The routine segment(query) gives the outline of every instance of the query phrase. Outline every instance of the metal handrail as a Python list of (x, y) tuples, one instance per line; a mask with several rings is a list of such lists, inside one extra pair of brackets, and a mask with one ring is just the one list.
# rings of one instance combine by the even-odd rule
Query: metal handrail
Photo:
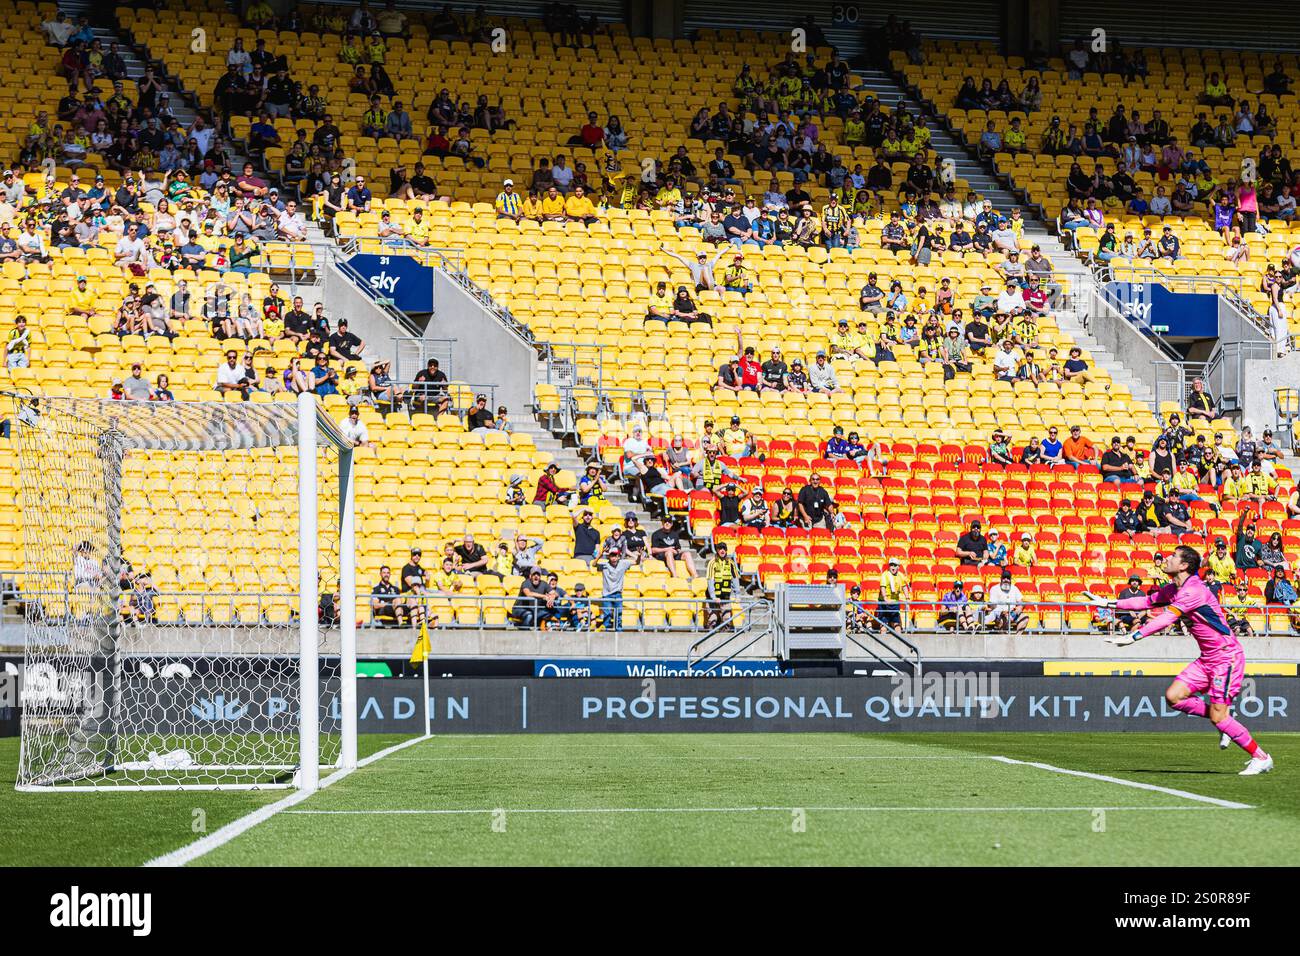
[(414, 337), (421, 337), (424, 332), (423, 327), (402, 310), (397, 308), (392, 302), (379, 295), (359, 273), (343, 257), (335, 257), (333, 264), (353, 285), (370, 299), (375, 306), (381, 310), (400, 327)]
[[(441, 249), (394, 243), (388, 243), (385, 247), (395, 254), (408, 255), (421, 261), (423, 265), (438, 269), (470, 295), (508, 329), (529, 344), (535, 343), (536, 337), (527, 325), (516, 318), (510, 310), (496, 301), (494, 297), (470, 278), (467, 271), (461, 264), (464, 250), (456, 249)], [(361, 236), (339, 236), (336, 263), (341, 266), (361, 249)], [(350, 277), (358, 276), (354, 270), (350, 270)], [(360, 282), (361, 287), (368, 289), (364, 282)], [(422, 330), (414, 334), (422, 335)]]
[[(731, 607), (732, 602), (727, 600), (727, 615), (688, 647), (686, 662), (687, 672), (693, 672), (696, 666), (720, 651), (728, 645), (742, 638), (754, 630), (754, 611), (760, 608), (767, 610), (767, 623), (764, 628), (726, 657), (715, 661), (699, 673), (706, 676), (737, 657), (772, 632), (771, 606), (766, 600), (752, 602), (743, 609), (748, 611), (739, 628), (733, 628), (735, 614)], [(699, 650), (705, 643), (725, 632), (727, 637), (708, 651)], [(715, 600), (714, 605), (722, 602)]]
[[(886, 635), (904, 645), (919, 666), (920, 649), (907, 634), (925, 633), (1051, 635), (1095, 635), (1128, 628), (1108, 623), (1103, 631), (1098, 629), (1099, 616), (1113, 620), (1117, 612), (1139, 619), (1147, 612), (1100, 610), (1090, 602), (1026, 597), (1016, 610), (1039, 617), (1022, 631), (990, 626), (987, 618), (992, 606), (982, 601), (973, 627), (963, 626), (960, 610), (944, 605), (941, 596), (920, 601), (914, 596), (899, 602), (904, 628), (886, 627)], [(635, 611), (641, 620), (649, 610), (690, 610), (691, 625), (655, 624), (623, 629), (621, 619), (616, 629), (675, 633), (698, 630), (705, 611), (721, 602), (728, 607), (729, 616), (694, 640), (686, 656), (697, 663), (758, 627), (764, 610), (771, 610), (767, 599), (741, 595), (727, 601), (699, 598), (622, 597), (622, 609)], [(297, 609), (298, 593), (262, 590), (242, 591), (226, 586), (204, 590), (159, 590), (152, 596), (155, 604), (203, 602), (203, 619), (190, 620), (182, 616), (150, 624), (157, 627), (232, 626), (278, 626), (285, 621), (266, 622), (260, 615), (271, 606), (287, 607), (292, 615)], [(371, 598), (394, 599), (423, 606), (426, 610), (439, 605), (476, 609), (477, 619), (468, 623), (453, 619), (438, 622), (440, 628), (461, 631), (500, 630), (499, 626), (486, 624), (482, 612), (488, 607), (509, 609), (518, 598), (518, 594), (474, 595), (433, 593), (388, 595), (358, 589), (356, 613), (369, 614)], [(0, 570), (0, 580), (10, 582), (23, 578), (48, 576), (64, 578), (65, 586), (6, 589), (6, 599), (26, 603), (46, 597), (62, 602), (64, 613), (45, 616), (47, 621), (65, 620), (72, 616), (71, 606), (80, 595), (91, 597), (108, 593), (101, 589), (73, 587), (71, 573)], [(1287, 615), (1300, 622), (1300, 605), (1265, 604), (1256, 596), (1246, 615), (1263, 616), (1262, 629), (1253, 632), (1261, 636), (1293, 636), (1299, 631), (1290, 621), (1275, 629), (1274, 616)], [(915, 614), (928, 610), (938, 615), (950, 610), (959, 610), (954, 626), (916, 627)], [(736, 631), (707, 654), (696, 652), (739, 616), (744, 618)], [(880, 624), (875, 612), (877, 601), (856, 601), (859, 615), (870, 623)], [(258, 619), (240, 621), (237, 604), (258, 601)], [(605, 607), (605, 595), (589, 594), (591, 620), (597, 622)], [(860, 633), (850, 630), (846, 635), (853, 644), (878, 661), (878, 653), (858, 639)], [(1235, 614), (1230, 584), (1224, 584), (1221, 597), (1231, 620)], [(1087, 612), (1088, 624), (1076, 627), (1069, 622), (1074, 612)], [(537, 625), (526, 628), (508, 620), (504, 626), (520, 633), (539, 632)], [(224, 607), (232, 611), (229, 620), (214, 619), (210, 611)], [(717, 664), (732, 660), (764, 635), (767, 630)], [(899, 658), (909, 657), (875, 637), (871, 638)], [(115, 601), (129, 596), (134, 592), (111, 590)], [(382, 629), (387, 626), (372, 619), (364, 627)], [(1044, 623), (1045, 615), (1057, 615), (1051, 626)], [(593, 632), (610, 633), (597, 628), (586, 629)]]
[[(845, 637), (879, 663), (899, 674), (903, 673), (902, 669), (896, 665), (895, 660), (903, 660), (911, 664), (914, 676), (919, 676), (922, 672), (922, 662), (919, 648), (891, 625), (885, 624), (873, 611), (860, 612), (880, 629), (866, 632), (867, 637), (885, 649), (895, 659), (887, 659), (858, 639), (854, 631), (846, 629)], [(890, 646), (883, 638), (882, 634), (887, 634), (905, 646), (910, 655)]]

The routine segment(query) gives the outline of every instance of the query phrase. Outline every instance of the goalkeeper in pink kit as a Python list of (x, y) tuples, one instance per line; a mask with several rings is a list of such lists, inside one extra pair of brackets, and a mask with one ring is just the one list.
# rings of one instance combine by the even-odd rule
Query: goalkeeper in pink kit
[[(1170, 706), (1189, 715), (1208, 718), (1227, 740), (1235, 743), (1248, 753), (1251, 759), (1241, 775), (1257, 775), (1273, 770), (1274, 761), (1257, 743), (1246, 728), (1229, 711), (1229, 706), (1240, 690), (1245, 666), (1244, 649), (1233, 632), (1217, 599), (1198, 576), (1202, 558), (1196, 550), (1185, 545), (1176, 547), (1164, 560), (1163, 569), (1172, 581), (1151, 595), (1118, 600), (1114, 605), (1118, 611), (1160, 610), (1145, 624), (1131, 632), (1106, 638), (1109, 643), (1125, 646), (1166, 629), (1181, 619), (1185, 621), (1200, 650), (1200, 657), (1187, 666), (1174, 680), (1165, 693)], [(1209, 705), (1196, 695), (1202, 693), (1208, 695)]]

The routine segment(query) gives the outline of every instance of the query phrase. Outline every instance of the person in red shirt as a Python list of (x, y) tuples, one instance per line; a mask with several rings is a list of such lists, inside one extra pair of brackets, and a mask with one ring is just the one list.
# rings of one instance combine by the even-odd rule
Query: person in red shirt
[(756, 359), (754, 347), (744, 347), (742, 333), (737, 326), (737, 353), (741, 376), (741, 388), (759, 392), (759, 384), (762, 371), (761, 363)]
[(605, 136), (604, 128), (597, 121), (597, 113), (593, 111), (588, 113), (587, 123), (583, 125), (576, 140), (571, 140), (571, 145), (585, 145), (594, 152), (603, 144)]
[(447, 136), (448, 129), (445, 125), (435, 128), (431, 128), (424, 150), (424, 155), (447, 156), (450, 149), (450, 142)]
[(1024, 289), (1022, 294), (1028, 311), (1034, 315), (1046, 315), (1049, 311), (1048, 305), (1049, 297), (1047, 290), (1040, 286), (1036, 277), (1031, 276), (1028, 287)]

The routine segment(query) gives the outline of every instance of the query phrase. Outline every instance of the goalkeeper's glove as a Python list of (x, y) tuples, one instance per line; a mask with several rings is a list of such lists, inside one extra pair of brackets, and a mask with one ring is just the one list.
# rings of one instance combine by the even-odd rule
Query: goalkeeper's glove
[(1137, 630), (1131, 632), (1110, 634), (1104, 637), (1103, 640), (1108, 643), (1118, 647), (1128, 646), (1142, 639), (1143, 635)]
[(1095, 608), (1102, 609), (1109, 609), (1114, 608), (1116, 601), (1112, 599), (1103, 598), (1090, 591), (1083, 591), (1081, 597), (1083, 602), (1088, 604)]

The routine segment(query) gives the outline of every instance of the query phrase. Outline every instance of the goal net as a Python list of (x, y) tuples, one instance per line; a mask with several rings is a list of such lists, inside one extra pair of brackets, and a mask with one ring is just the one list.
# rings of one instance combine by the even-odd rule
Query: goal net
[(352, 560), (351, 453), (335, 425), (307, 394), (290, 401), (175, 403), (10, 395), (10, 421), (19, 456), (24, 564), (17, 584), (25, 621), (26, 656), (22, 685), (19, 790), (316, 788), (321, 767), (355, 766), (355, 597)]

